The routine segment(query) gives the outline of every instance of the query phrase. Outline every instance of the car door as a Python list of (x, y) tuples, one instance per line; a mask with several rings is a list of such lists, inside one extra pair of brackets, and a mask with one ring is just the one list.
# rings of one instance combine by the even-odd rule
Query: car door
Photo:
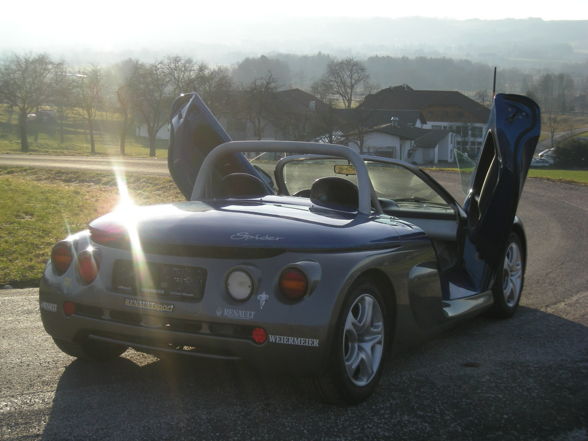
[[(198, 172), (203, 161), (207, 154), (216, 146), (232, 140), (229, 135), (196, 92), (181, 95), (176, 99), (172, 107), (171, 118), (170, 143), (168, 151), (168, 168), (174, 181), (186, 199), (190, 199)], [(242, 154), (233, 154), (221, 163), (222, 170), (217, 170), (217, 176), (223, 176), (232, 173), (247, 173), (259, 176), (256, 170)]]
[(464, 239), (464, 263), (468, 273), (477, 291), (484, 291), (490, 287), (494, 271), (500, 263), (511, 230), (526, 177), (537, 143), (540, 132), (540, 111), (538, 105), (530, 98), (518, 95), (498, 94), (495, 98), (485, 136), (482, 151), (472, 176), (469, 191), (463, 204), (467, 217), (466, 233)]

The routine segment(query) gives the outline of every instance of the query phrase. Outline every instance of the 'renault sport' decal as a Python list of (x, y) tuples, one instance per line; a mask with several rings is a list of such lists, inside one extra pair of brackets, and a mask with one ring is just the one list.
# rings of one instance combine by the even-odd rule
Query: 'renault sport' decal
[(144, 309), (161, 312), (173, 312), (175, 305), (173, 304), (168, 304), (158, 303), (150, 301), (137, 299), (126, 298), (124, 302), (126, 306), (142, 309)]
[(270, 342), (273, 343), (291, 345), (313, 347), (319, 347), (319, 339), (312, 338), (294, 337), (289, 336), (269, 335), (268, 337)]

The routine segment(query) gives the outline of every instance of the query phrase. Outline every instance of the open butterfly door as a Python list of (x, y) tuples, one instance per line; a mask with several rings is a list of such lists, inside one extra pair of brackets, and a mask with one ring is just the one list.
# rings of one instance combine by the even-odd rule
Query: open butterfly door
[[(182, 95), (176, 99), (172, 107), (171, 118), (170, 143), (168, 153), (168, 167), (173, 180), (188, 201), (192, 195), (196, 177), (204, 159), (215, 146), (232, 140), (229, 135), (197, 93), (193, 92)], [(221, 164), (222, 169), (217, 170), (218, 177), (237, 172), (251, 174), (258, 177), (258, 172), (241, 153), (234, 153)]]
[(464, 258), (468, 272), (479, 292), (488, 289), (491, 282), (492, 269), (499, 265), (511, 230), (527, 174), (540, 133), (540, 111), (538, 105), (528, 97), (518, 95), (498, 94), (495, 98), (486, 132), (481, 154), (473, 173), (469, 190), (464, 203), (464, 208), (467, 214), (467, 231), (464, 241)]

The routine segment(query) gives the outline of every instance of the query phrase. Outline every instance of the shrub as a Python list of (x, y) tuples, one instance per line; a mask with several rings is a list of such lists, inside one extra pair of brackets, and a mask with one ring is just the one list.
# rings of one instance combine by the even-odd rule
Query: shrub
[(588, 167), (588, 139), (574, 138), (557, 146), (555, 150), (555, 164), (562, 167), (583, 168)]

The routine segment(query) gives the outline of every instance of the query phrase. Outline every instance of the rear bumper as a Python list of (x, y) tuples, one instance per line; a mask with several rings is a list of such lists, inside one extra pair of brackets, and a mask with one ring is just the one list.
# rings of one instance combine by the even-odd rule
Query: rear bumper
[[(227, 320), (222, 317), (201, 315), (193, 318), (180, 317), (173, 314), (163, 312), (114, 309), (105, 305), (86, 303), (82, 297), (64, 294), (58, 286), (52, 285), (43, 277), (40, 288), (40, 307), (42, 321), (46, 331), (54, 338), (74, 342), (88, 338), (122, 344), (147, 353), (174, 353), (197, 357), (247, 361), (258, 367), (304, 375), (317, 375), (324, 369), (328, 352), (326, 329), (293, 324), (281, 325), (259, 322), (236, 320)], [(263, 327), (268, 335), (266, 343), (256, 344), (251, 337), (252, 329)], [(64, 301), (75, 302), (77, 312), (67, 317), (62, 310)]]

